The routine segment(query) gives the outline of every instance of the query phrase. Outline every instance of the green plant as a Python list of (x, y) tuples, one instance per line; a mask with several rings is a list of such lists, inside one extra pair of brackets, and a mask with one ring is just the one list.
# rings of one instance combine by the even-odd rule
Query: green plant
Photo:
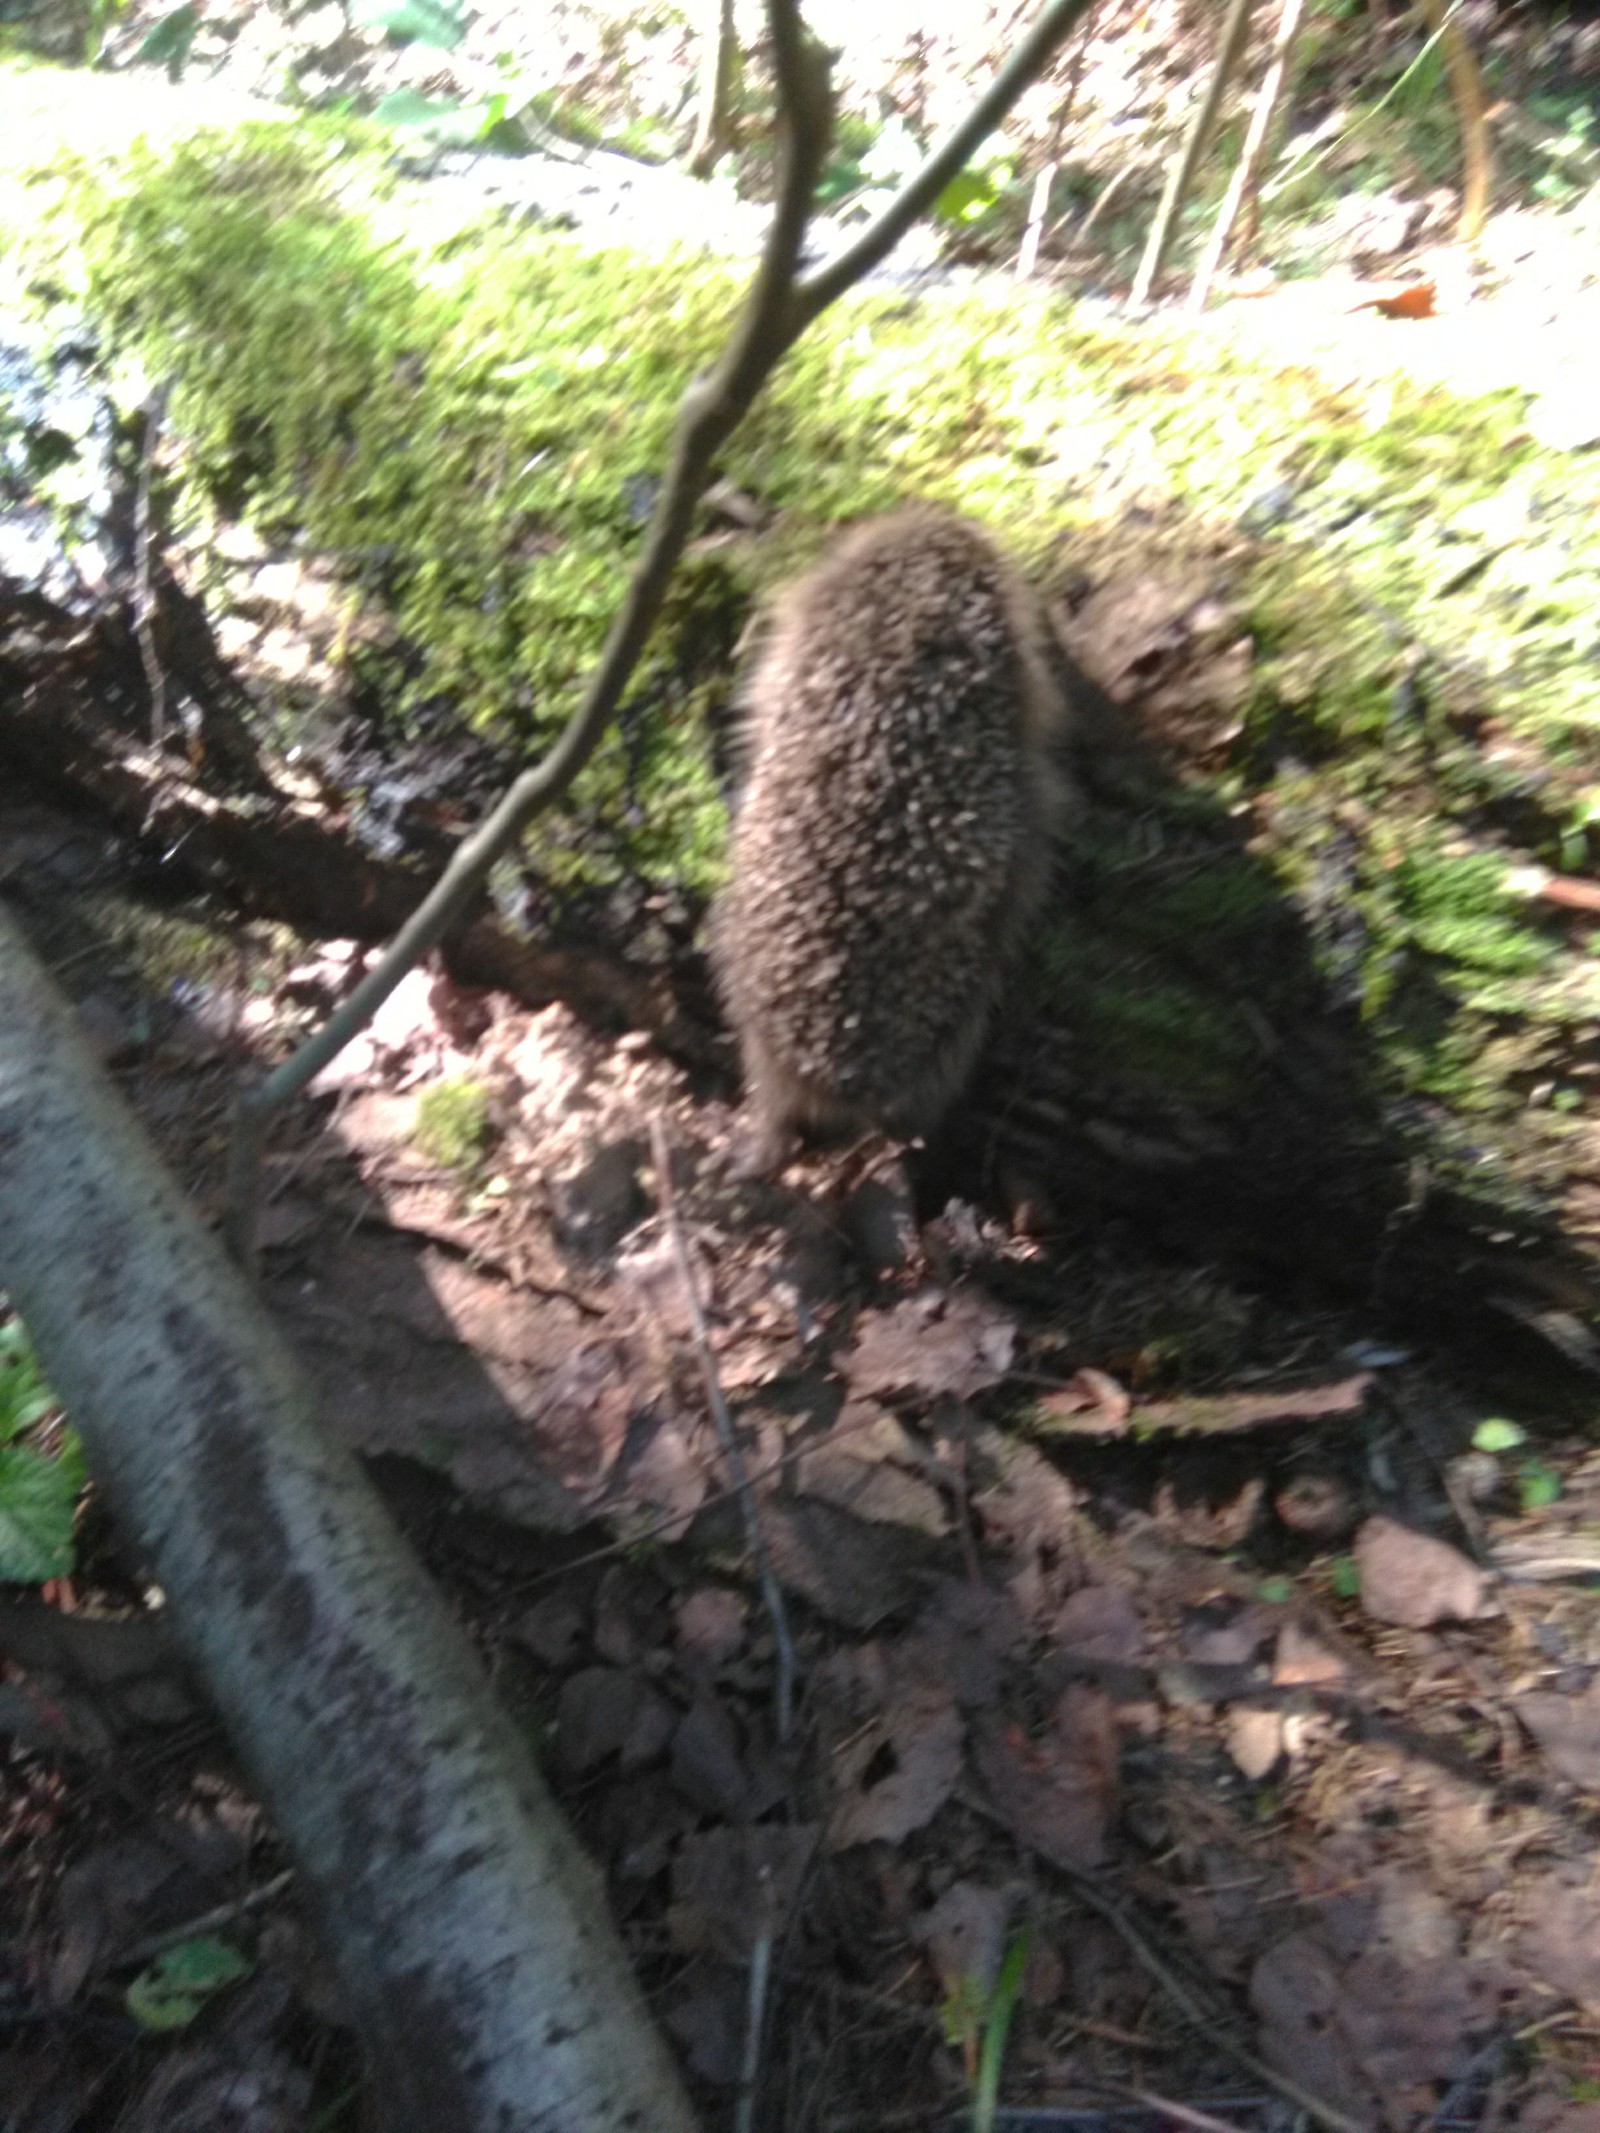
[(59, 1420), (59, 1403), (44, 1380), (21, 1320), (12, 1318), (0, 1325), (0, 1581), (35, 1583), (70, 1573), (74, 1560), (73, 1518), (86, 1476), (76, 1435)]
[(486, 1092), (479, 1083), (442, 1081), (423, 1092), (419, 1101), (415, 1134), (417, 1146), (430, 1160), (467, 1178), (475, 1174), (491, 1134)]
[(1029, 1938), (1025, 1927), (1012, 1938), (992, 1987), (969, 1974), (957, 1977), (948, 1990), (941, 2008), (941, 2022), (948, 2042), (962, 2050), (971, 2099), (971, 2133), (992, 2133), (997, 2110), (999, 2082), (1007, 2038), (1026, 1968)]
[(124, 1998), (129, 2012), (146, 2031), (170, 2031), (188, 2027), (216, 1992), (250, 1974), (253, 1964), (228, 1943), (213, 1935), (196, 1935), (165, 1950), (129, 1984)]

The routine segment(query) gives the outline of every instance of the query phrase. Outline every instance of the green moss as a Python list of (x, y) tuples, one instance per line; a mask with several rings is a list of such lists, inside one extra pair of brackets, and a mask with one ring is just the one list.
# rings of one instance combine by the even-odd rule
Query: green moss
[(466, 1081), (440, 1081), (423, 1091), (418, 1101), (415, 1137), (418, 1148), (428, 1159), (466, 1179), (476, 1174), (491, 1134), (486, 1091), (478, 1083)]

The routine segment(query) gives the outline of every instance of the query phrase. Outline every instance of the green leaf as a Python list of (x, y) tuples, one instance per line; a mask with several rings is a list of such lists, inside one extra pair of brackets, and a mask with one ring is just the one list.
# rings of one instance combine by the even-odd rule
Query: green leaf
[(14, 1320), (0, 1330), (0, 1444), (8, 1443), (48, 1415), (58, 1404), (48, 1386), (44, 1383), (20, 1322)]
[(1028, 1951), (1028, 1933), (1024, 1926), (1010, 1944), (991, 1998), (981, 2049), (978, 2073), (973, 2096), (972, 2122), (974, 2133), (992, 2133), (998, 2104), (998, 2090), (1008, 2032), (1025, 1973)]
[(176, 1944), (136, 1977), (126, 1990), (125, 2002), (131, 2015), (146, 2029), (162, 2031), (182, 2029), (192, 2022), (212, 1993), (250, 1974), (254, 1965), (227, 1942), (215, 1936), (200, 1935)]
[(1490, 1418), (1483, 1421), (1474, 1429), (1471, 1442), (1474, 1448), (1486, 1453), (1499, 1453), (1512, 1450), (1525, 1441), (1525, 1431), (1513, 1421), (1500, 1418)]
[(50, 1457), (30, 1447), (16, 1444), (0, 1449), (0, 1581), (36, 1583), (69, 1573), (74, 1561), (73, 1520), (81, 1482), (81, 1461)]
[(355, 0), (351, 18), (354, 27), (382, 30), (405, 41), (429, 45), (442, 50), (454, 50), (465, 36), (468, 16), (466, 8), (450, 4), (450, 0)]
[(1273, 1604), (1282, 1604), (1291, 1601), (1294, 1596), (1294, 1585), (1288, 1577), (1274, 1576), (1262, 1580), (1258, 1587), (1258, 1596), (1262, 1601)]
[(1563, 1493), (1563, 1478), (1555, 1469), (1536, 1459), (1530, 1459), (1520, 1464), (1519, 1473), (1521, 1507), (1524, 1512), (1530, 1512), (1547, 1506), (1557, 1501)]
[(1347, 1553), (1333, 1559), (1330, 1567), (1333, 1589), (1339, 1597), (1350, 1599), (1357, 1598), (1360, 1590), (1360, 1572), (1354, 1558)]
[(992, 206), (998, 197), (998, 187), (992, 174), (967, 168), (957, 173), (936, 198), (933, 210), (936, 217), (944, 222), (963, 224), (976, 220)]
[(139, 45), (135, 56), (137, 60), (165, 66), (170, 79), (176, 82), (188, 57), (200, 23), (199, 7), (189, 0), (160, 17)]

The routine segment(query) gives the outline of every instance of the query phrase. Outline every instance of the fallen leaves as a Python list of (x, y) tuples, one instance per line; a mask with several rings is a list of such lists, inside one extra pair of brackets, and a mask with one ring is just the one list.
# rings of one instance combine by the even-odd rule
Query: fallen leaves
[(1581, 1694), (1571, 1696), (1534, 1691), (1512, 1698), (1512, 1709), (1537, 1742), (1544, 1760), (1557, 1775), (1583, 1788), (1600, 1790), (1600, 1678), (1595, 1679)]
[(1491, 1579), (1456, 1548), (1385, 1517), (1367, 1519), (1354, 1538), (1353, 1555), (1359, 1573), (1361, 1605), (1372, 1618), (1400, 1627), (1425, 1628), (1442, 1621), (1471, 1621), (1488, 1610)]
[(932, 1399), (946, 1394), (962, 1399), (1001, 1382), (1011, 1367), (1017, 1331), (1014, 1319), (976, 1291), (929, 1289), (886, 1310), (863, 1315), (853, 1345), (843, 1359), (844, 1372), (857, 1396), (917, 1393)]
[(834, 1852), (872, 1841), (897, 1842), (929, 1822), (948, 1799), (961, 1769), (965, 1726), (953, 1697), (935, 1689), (916, 1689), (887, 1706), (835, 1752), (832, 1779), (837, 1803), (827, 1829), (827, 1847)]
[(1055, 1863), (1083, 1873), (1103, 1864), (1107, 1834), (1116, 1803), (1120, 1739), (1110, 1698), (1099, 1689), (1073, 1684), (1057, 1700), (1046, 1729), (1035, 1739), (1014, 1723), (990, 1729), (975, 1745), (974, 1764), (997, 1816), (1021, 1842)]

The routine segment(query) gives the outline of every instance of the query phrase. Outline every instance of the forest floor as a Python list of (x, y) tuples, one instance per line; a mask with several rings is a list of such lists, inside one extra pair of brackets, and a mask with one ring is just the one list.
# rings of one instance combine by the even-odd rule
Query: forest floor
[[(1049, 1205), (997, 1190), (982, 1104), (961, 1127), (979, 1159), (870, 1146), (807, 1161), (767, 1188), (732, 1177), (733, 1086), (717, 1049), (607, 1032), (591, 998), (538, 1005), (434, 966), (409, 978), (288, 1128), (269, 1165), (262, 1224), (268, 1298), (323, 1398), (464, 1621), (609, 1880), (618, 1917), (712, 2124), (728, 2123), (747, 2037), (747, 1965), (761, 1924), (777, 1941), (755, 2124), (784, 2133), (961, 2124), (986, 2044), (1002, 2051), (1000, 2125), (1019, 2129), (1596, 2133), (1600, 2120), (1600, 1484), (1591, 1372), (1576, 1310), (1489, 1301), (1450, 1263), (1483, 1341), (1379, 1276), (1412, 1211), (1399, 1202), (1375, 1247), (1238, 1237), (1246, 1194), (1225, 1218), (1123, 1119), (1067, 1163)], [(164, 1642), (138, 1572), (91, 1503), (79, 1571), (1, 1613), (0, 2092), (14, 2133), (289, 2133), (360, 2125), (358, 2060), (274, 1837)], [(272, 903), (246, 861), (203, 851), (204, 807), (179, 817), (181, 766), (152, 769), (137, 725), (144, 670), (116, 597), (71, 605), (11, 581), (0, 614), (0, 706), (68, 736), (93, 702), (112, 746), (72, 803), (9, 755), (0, 794), (0, 883), (130, 1101), (201, 1205), (214, 1208), (232, 1092), (348, 990), (369, 951), (339, 930), (241, 915)], [(1554, 451), (1593, 443), (1594, 261), (1562, 218), (1505, 214), (1474, 277), (1448, 246), (1228, 300), (1197, 330), (1375, 392), (1403, 371), (1468, 394), (1529, 385), (1530, 333)], [(1137, 579), (1078, 615), (1077, 655), (1117, 640), (1101, 674), (1132, 720), (1199, 753), (1227, 718), (1203, 629)], [(249, 550), (246, 597), (214, 618), (216, 643), (256, 691), (327, 651), (316, 572)], [(762, 1600), (713, 1416), (712, 1382), (734, 1415), (784, 1618)], [(1398, 282), (1433, 284), (1432, 317), (1354, 309)], [(1094, 1157), (1151, 1173), (1148, 1202), (1112, 1193)], [(181, 847), (216, 861), (204, 895), (158, 855)], [(302, 775), (304, 812), (337, 823), (343, 805)], [(1295, 1025), (1268, 1034), (1293, 1069), (1315, 1049)], [(1165, 1197), (1190, 1203), (1180, 1244), (1163, 1227)], [(445, 835), (459, 808), (423, 786)]]

